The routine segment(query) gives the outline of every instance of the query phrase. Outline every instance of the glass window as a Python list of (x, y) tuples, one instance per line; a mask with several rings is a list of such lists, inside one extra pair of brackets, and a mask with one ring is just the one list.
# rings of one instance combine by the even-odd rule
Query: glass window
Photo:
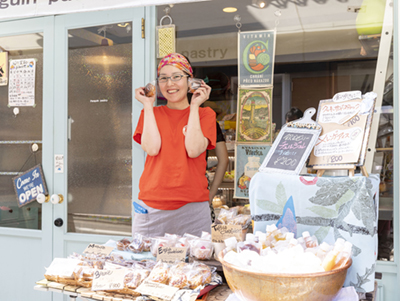
[[(13, 181), (14, 177), (26, 171), (42, 162), (42, 103), (43, 81), (43, 33), (38, 33), (4, 37), (0, 37), (0, 54), (8, 54), (8, 60), (18, 60), (25, 59), (34, 60), (36, 64), (34, 106), (17, 106), (13, 103), (9, 104), (9, 70), (11, 66), (6, 66), (9, 61), (0, 61), (0, 70), (3, 78), (8, 77), (7, 84), (4, 80), (0, 87), (0, 129), (0, 227), (7, 227), (31, 229), (41, 229), (41, 206), (35, 201), (19, 208), (16, 194), (14, 190)], [(27, 91), (25, 75), (18, 76), (12, 83), (13, 87)], [(32, 148), (33, 144), (37, 145), (38, 149)], [(16, 115), (14, 110), (19, 110)]]
[(131, 23), (124, 23), (104, 25), (94, 27), (69, 30), (68, 75), (68, 110), (70, 129), (70, 135), (68, 143), (68, 232), (91, 233), (111, 235), (130, 235), (131, 229), (132, 167), (132, 40)]

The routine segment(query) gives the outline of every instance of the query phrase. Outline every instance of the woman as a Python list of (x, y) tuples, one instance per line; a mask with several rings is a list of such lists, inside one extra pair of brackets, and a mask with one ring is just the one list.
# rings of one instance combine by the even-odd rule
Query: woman
[(133, 233), (140, 233), (144, 235), (163, 235), (169, 233), (182, 235), (186, 232), (196, 235), (200, 235), (202, 231), (210, 232), (211, 222), (209, 203), (209, 192), (207, 188), (205, 150), (215, 148), (216, 140), (216, 121), (215, 114), (211, 108), (199, 108), (209, 97), (211, 88), (204, 83), (193, 93), (190, 104), (187, 96), (188, 86), (188, 77), (193, 77), (193, 70), (185, 57), (177, 53), (172, 53), (163, 58), (159, 64), (157, 72), (159, 90), (167, 100), (166, 106), (153, 107), (155, 96), (146, 97), (143, 87), (135, 89), (135, 98), (144, 105), (133, 138), (147, 154), (145, 165), (139, 184), (139, 201), (134, 203), (135, 211), (133, 226)]

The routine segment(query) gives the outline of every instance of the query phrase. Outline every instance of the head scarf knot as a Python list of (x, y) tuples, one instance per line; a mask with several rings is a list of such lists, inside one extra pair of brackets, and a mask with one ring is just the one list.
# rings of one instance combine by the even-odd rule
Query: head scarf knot
[(193, 77), (193, 70), (190, 64), (186, 58), (182, 55), (178, 53), (171, 53), (167, 55), (160, 61), (160, 62), (157, 69), (157, 77), (158, 75), (159, 77), (161, 68), (167, 65), (171, 65), (190, 75), (190, 77)]

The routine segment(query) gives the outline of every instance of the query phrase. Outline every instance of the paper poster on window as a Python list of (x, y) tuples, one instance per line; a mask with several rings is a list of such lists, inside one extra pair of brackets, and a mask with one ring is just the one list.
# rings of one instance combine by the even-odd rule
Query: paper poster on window
[(275, 46), (275, 40), (276, 34), (275, 30), (271, 30), (267, 31), (259, 31), (239, 32), (238, 58), (239, 78), (240, 78), (239, 85), (242, 86), (264, 86), (273, 85), (273, 81)]
[(235, 161), (235, 183), (234, 198), (249, 198), (249, 187), (251, 179), (258, 171), (262, 163), (271, 147), (270, 145), (250, 144), (236, 144)]
[(6, 86), (8, 82), (8, 52), (0, 52), (0, 86)]
[[(318, 112), (317, 121), (322, 127), (322, 131), (310, 156), (309, 165), (316, 166), (338, 164), (358, 164), (363, 161), (361, 157), (362, 149), (366, 147), (369, 133), (369, 129), (375, 100), (374, 95), (367, 95), (367, 97), (361, 97), (361, 94), (356, 98), (345, 100), (337, 100), (336, 96), (331, 100), (322, 100), (319, 105)], [(344, 92), (342, 94), (346, 96)]]
[(32, 58), (32, 59), (11, 60), (9, 64), (9, 100), (8, 104), (12, 107), (25, 106), (35, 106), (35, 84), (36, 64), (36, 60)]
[(245, 89), (240, 87), (238, 93), (239, 97), (237, 110), (238, 114), (237, 131), (237, 142), (268, 143), (272, 143), (272, 87), (262, 89), (252, 88)]

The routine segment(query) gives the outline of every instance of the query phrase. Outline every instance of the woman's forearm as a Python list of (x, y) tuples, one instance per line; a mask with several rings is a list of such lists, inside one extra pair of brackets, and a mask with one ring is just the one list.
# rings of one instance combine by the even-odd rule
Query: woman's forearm
[(141, 144), (142, 148), (147, 154), (151, 156), (155, 156), (159, 153), (161, 146), (161, 138), (156, 121), (154, 114), (153, 107), (151, 106), (144, 106), (144, 119), (143, 130), (141, 138)]
[(185, 139), (185, 146), (187, 153), (190, 158), (196, 158), (206, 150), (208, 145), (208, 140), (203, 134), (201, 127), (199, 113), (199, 107), (191, 105)]

